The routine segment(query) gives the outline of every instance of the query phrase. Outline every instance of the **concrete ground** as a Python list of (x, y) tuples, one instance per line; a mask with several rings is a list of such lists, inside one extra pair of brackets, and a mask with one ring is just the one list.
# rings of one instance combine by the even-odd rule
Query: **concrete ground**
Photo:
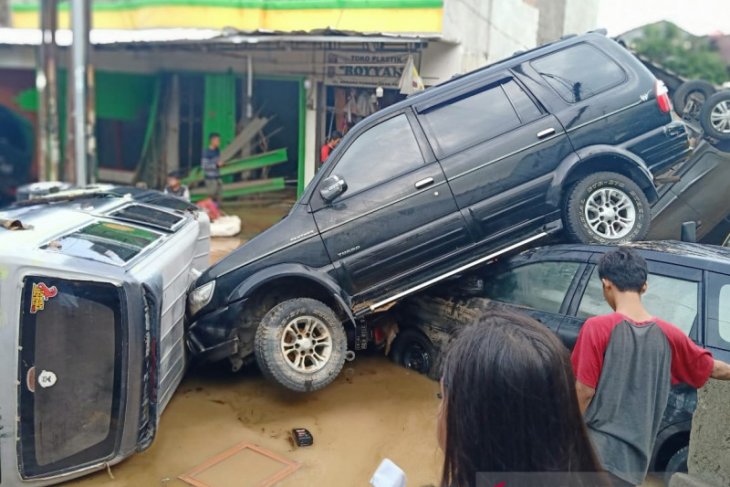
[[(94, 486), (114, 487), (181, 486), (188, 485), (178, 478), (200, 464), (243, 442), (255, 444), (301, 466), (276, 486), (310, 486), (366, 485), (382, 458), (390, 458), (407, 473), (409, 487), (438, 485), (442, 457), (436, 444), (435, 420), (438, 403), (438, 383), (395, 365), (377, 354), (367, 356), (359, 355), (354, 362), (346, 364), (343, 373), (330, 387), (312, 394), (299, 395), (286, 392), (267, 382), (256, 372), (232, 373), (223, 367), (192, 370), (164, 413), (157, 439), (147, 451), (133, 456), (111, 469), (68, 484), (81, 487)], [(211, 261), (218, 260), (249, 238), (277, 221), (288, 211), (289, 203), (263, 203), (259, 201), (225, 208), (242, 217), (243, 231), (239, 238), (214, 239)], [(255, 476), (255, 463), (228, 462), (217, 468), (218, 484), (209, 483), (210, 487), (248, 487)], [(312, 447), (295, 448), (289, 439), (289, 432), (296, 427), (308, 428), (315, 441)], [(646, 486), (660, 486), (660, 482), (649, 482)]]

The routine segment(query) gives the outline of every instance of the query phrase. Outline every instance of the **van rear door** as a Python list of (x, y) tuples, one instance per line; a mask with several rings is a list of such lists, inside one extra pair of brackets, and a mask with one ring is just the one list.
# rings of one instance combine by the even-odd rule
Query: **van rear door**
[(114, 457), (118, 434), (122, 429), (120, 414), (122, 403), (122, 367), (124, 360), (124, 337), (121, 288), (109, 283), (70, 280), (29, 275), (24, 279), (21, 312), (19, 371), (19, 453), (20, 473), (24, 479), (47, 477), (101, 462)]

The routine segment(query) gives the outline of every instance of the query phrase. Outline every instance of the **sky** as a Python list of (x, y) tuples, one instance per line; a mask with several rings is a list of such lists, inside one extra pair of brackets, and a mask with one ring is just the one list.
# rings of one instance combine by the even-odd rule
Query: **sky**
[(634, 28), (661, 20), (668, 20), (695, 35), (706, 35), (719, 31), (730, 35), (730, 0), (600, 0), (600, 4), (597, 25), (608, 29), (609, 35), (618, 35)]

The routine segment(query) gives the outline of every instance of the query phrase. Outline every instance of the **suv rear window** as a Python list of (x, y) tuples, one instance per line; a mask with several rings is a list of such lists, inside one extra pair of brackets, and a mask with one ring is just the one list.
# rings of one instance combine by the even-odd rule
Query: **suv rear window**
[(122, 265), (129, 261), (158, 239), (161, 235), (155, 232), (122, 224), (106, 222), (97, 222), (89, 225), (75, 232), (48, 243), (41, 248), (56, 251), (68, 255), (118, 265)]
[(537, 59), (531, 62), (532, 66), (563, 99), (570, 103), (579, 102), (605, 91), (624, 82), (626, 78), (626, 74), (620, 66), (600, 50), (588, 44), (581, 43)]

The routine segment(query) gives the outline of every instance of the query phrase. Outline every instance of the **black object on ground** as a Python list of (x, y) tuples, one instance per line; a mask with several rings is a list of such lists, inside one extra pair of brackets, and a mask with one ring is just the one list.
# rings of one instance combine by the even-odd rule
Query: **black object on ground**
[(296, 446), (301, 447), (313, 446), (313, 436), (307, 429), (303, 428), (294, 428), (292, 431), (292, 437), (294, 442)]

